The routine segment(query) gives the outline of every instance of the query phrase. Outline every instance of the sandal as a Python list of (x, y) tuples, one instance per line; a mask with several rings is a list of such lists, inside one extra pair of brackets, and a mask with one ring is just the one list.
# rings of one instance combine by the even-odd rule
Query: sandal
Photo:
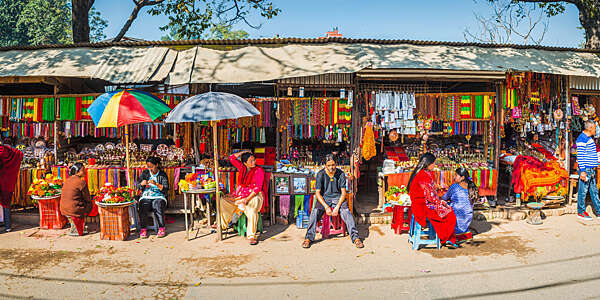
[(312, 243), (313, 242), (308, 239), (305, 239), (303, 243), (302, 242), (302, 247), (306, 249), (310, 248)]
[(455, 249), (459, 248), (459, 245), (456, 244), (450, 241), (447, 241), (445, 244), (445, 246), (449, 249)]
[(148, 238), (148, 234), (147, 229), (141, 229), (139, 236), (141, 239), (145, 239)]
[(354, 242), (354, 244), (356, 247), (357, 248), (364, 248), (364, 245), (361, 240), (357, 238)]
[(157, 238), (162, 238), (166, 236), (166, 232), (164, 227), (160, 227), (157, 233)]
[(251, 245), (256, 245), (258, 244), (258, 240), (256, 238), (253, 238), (249, 239), (250, 246)]

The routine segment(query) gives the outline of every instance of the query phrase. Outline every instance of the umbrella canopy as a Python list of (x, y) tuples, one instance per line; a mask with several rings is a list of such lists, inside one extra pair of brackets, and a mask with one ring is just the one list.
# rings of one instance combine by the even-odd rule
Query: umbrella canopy
[(170, 108), (163, 101), (151, 94), (143, 91), (135, 90), (122, 90), (101, 94), (88, 108), (88, 112), (97, 127), (118, 127), (131, 124), (153, 121), (162, 115), (170, 111)]
[(254, 106), (244, 99), (236, 95), (227, 93), (217, 92), (209, 92), (202, 94), (196, 95), (186, 99), (174, 108), (168, 115), (165, 121), (172, 123), (189, 122), (216, 121), (230, 119), (235, 119), (243, 117), (249, 117), (261, 114)]

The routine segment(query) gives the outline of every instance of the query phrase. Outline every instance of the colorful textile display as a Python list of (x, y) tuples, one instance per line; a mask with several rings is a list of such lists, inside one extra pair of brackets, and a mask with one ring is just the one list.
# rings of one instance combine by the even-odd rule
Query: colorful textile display
[(544, 163), (536, 158), (529, 156), (518, 156), (513, 165), (513, 176), (512, 183), (515, 193), (522, 193), (521, 198), (526, 200), (531, 196), (540, 196), (536, 188), (544, 186), (553, 186), (555, 187), (548, 190), (553, 191), (562, 190), (569, 176), (567, 171), (561, 167), (559, 163), (554, 160)]
[(54, 124), (50, 123), (13, 123), (8, 127), (10, 128), (9, 132), (11, 137), (43, 137), (48, 139), (54, 135)]
[(467, 118), (467, 119), (472, 117), (472, 107), (471, 96), (462, 96), (461, 99), (461, 105), (460, 114), (461, 118)]

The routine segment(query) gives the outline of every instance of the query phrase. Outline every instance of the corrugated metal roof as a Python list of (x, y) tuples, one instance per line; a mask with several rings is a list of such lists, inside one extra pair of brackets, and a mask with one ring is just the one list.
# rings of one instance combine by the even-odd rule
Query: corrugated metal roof
[(303, 44), (326, 44), (330, 43), (351, 44), (397, 45), (438, 46), (450, 46), (461, 47), (472, 46), (484, 48), (503, 48), (526, 49), (534, 49), (552, 51), (562, 51), (583, 52), (600, 53), (600, 50), (549, 46), (509, 44), (476, 43), (470, 42), (434, 41), (399, 39), (380, 39), (358, 38), (328, 37), (330, 38), (273, 38), (251, 39), (229, 40), (190, 40), (168, 41), (133, 41), (111, 42), (88, 43), (72, 44), (56, 44), (29, 46), (22, 46), (0, 47), (0, 51), (17, 50), (53, 49), (70, 48), (89, 48), (124, 47), (161, 46), (235, 46), (268, 45)]
[(102, 79), (114, 83), (143, 83), (151, 81), (162, 81), (168, 75), (175, 61), (176, 51), (165, 47), (140, 47), (136, 48), (118, 47), (100, 49), (80, 48), (56, 49), (44, 49), (28, 51), (15, 50), (0, 52), (0, 77), (51, 76), (57, 76)]
[(334, 73), (353, 73), (365, 69), (395, 69), (493, 71), (500, 72), (511, 71), (529, 71), (554, 74), (600, 77), (600, 59), (597, 54), (584, 52), (554, 51), (535, 49), (495, 48), (471, 46), (458, 47), (445, 45), (381, 44), (354, 44), (336, 43), (318, 44), (292, 44), (279, 47), (269, 47), (249, 46), (228, 51), (221, 51), (198, 46), (178, 54), (187, 58), (183, 60), (177, 60), (166, 84), (201, 83), (234, 83), (260, 81)]

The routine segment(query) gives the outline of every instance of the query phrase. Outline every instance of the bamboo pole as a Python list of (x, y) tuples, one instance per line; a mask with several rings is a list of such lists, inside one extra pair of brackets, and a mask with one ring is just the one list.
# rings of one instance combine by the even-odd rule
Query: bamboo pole
[(216, 208), (217, 228), (218, 238), (217, 236), (218, 242), (222, 240), (221, 214), (220, 211), (220, 194), (219, 175), (218, 168), (219, 168), (217, 136), (217, 121), (211, 121), (213, 130), (213, 141), (214, 163), (214, 170), (216, 185)]

